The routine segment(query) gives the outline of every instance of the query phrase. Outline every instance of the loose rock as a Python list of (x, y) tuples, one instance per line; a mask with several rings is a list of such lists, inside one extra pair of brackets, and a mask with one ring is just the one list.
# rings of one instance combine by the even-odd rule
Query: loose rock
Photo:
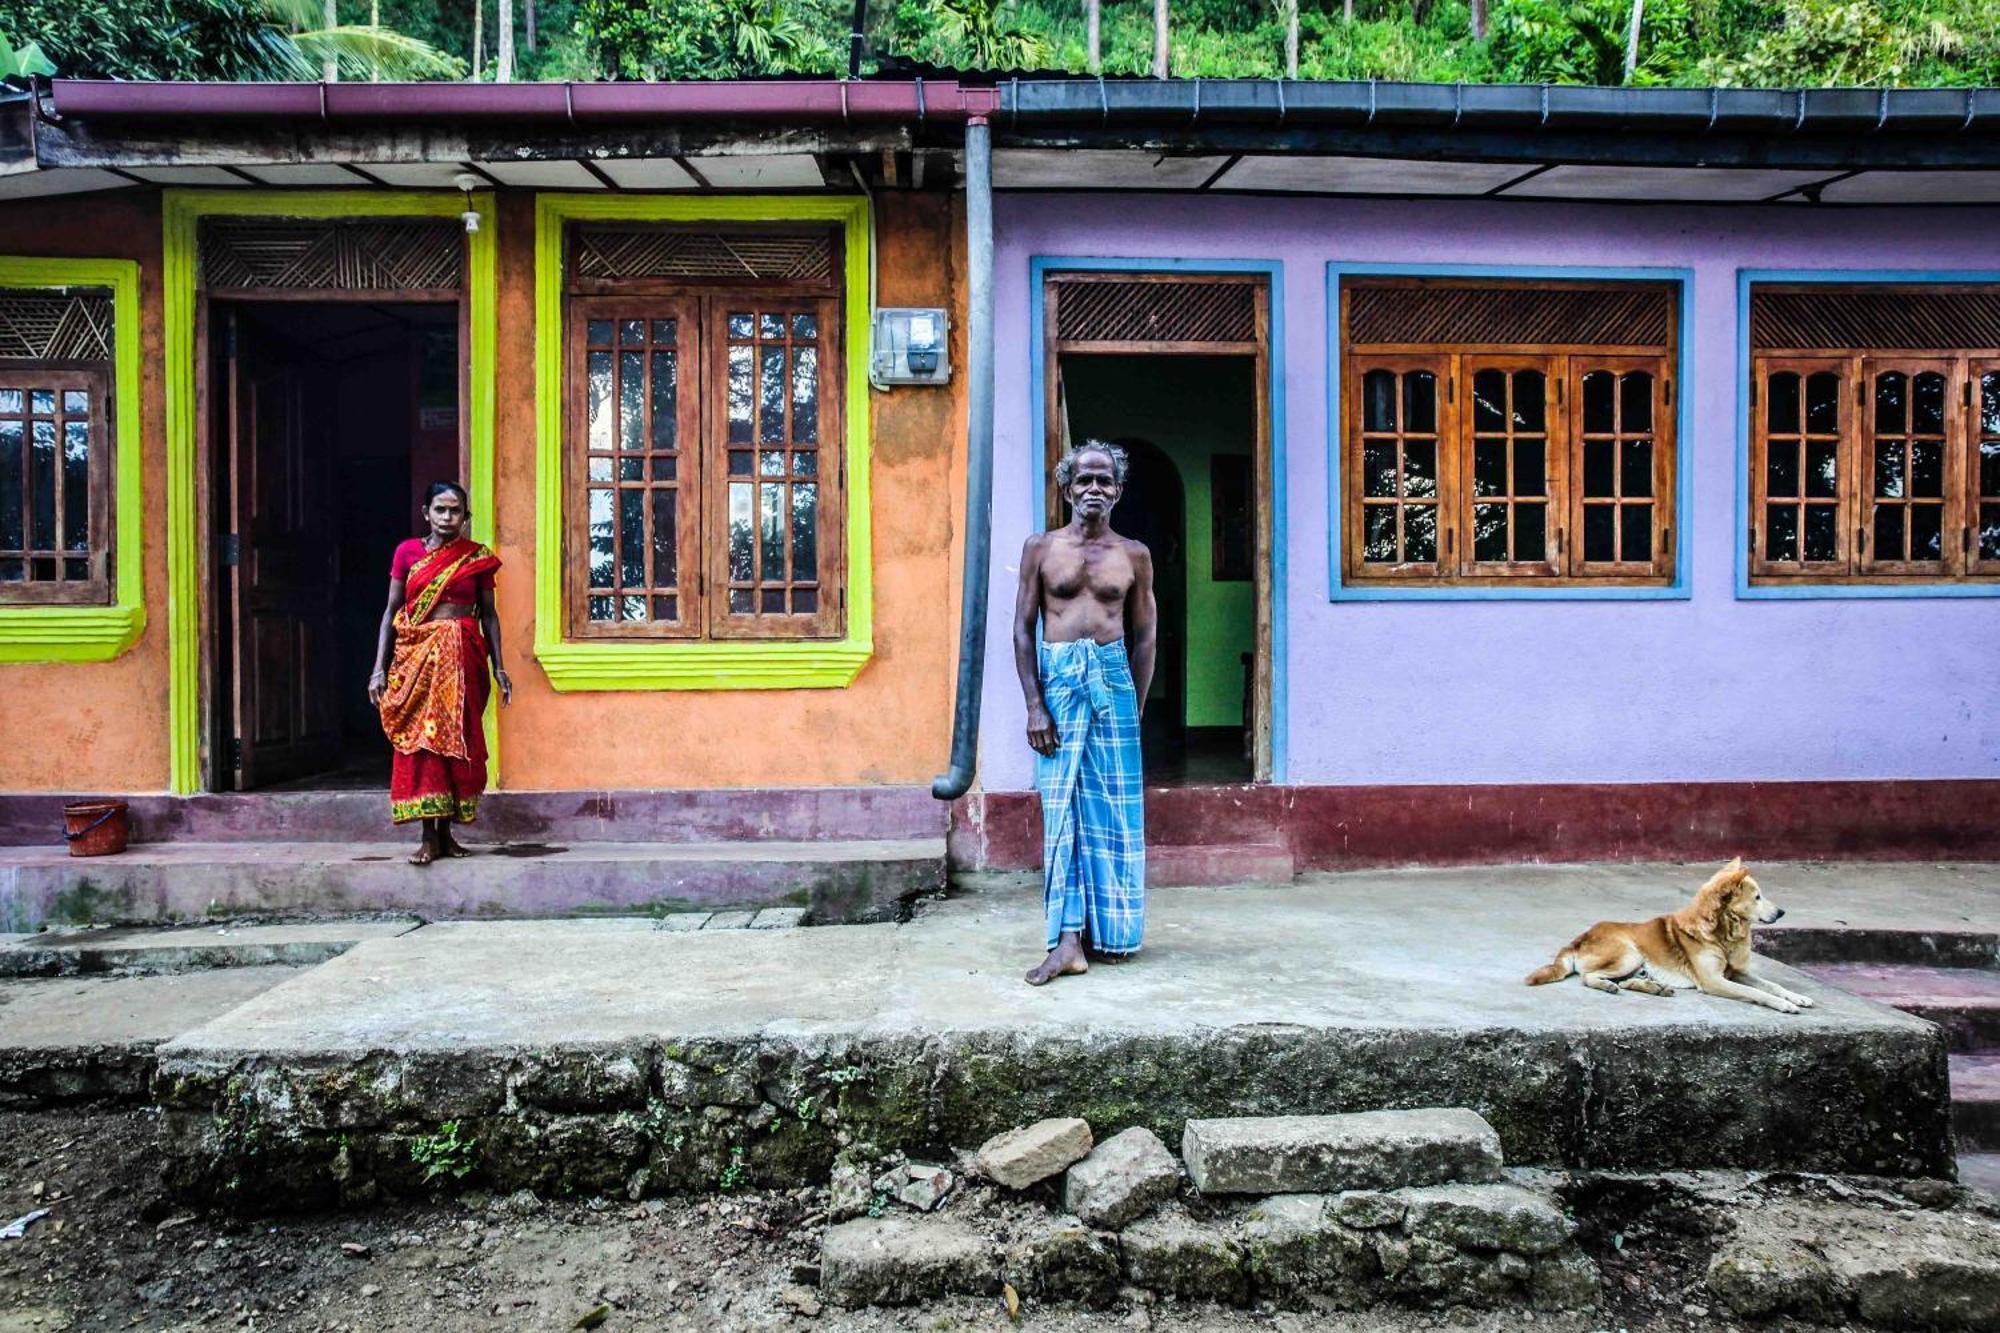
[(1499, 1180), (1502, 1162), (1498, 1133), (1478, 1114), (1461, 1108), (1430, 1108), (1331, 1115), (1189, 1120), (1184, 1131), (1182, 1155), (1195, 1186), (1204, 1193), (1283, 1194)]
[(1538, 1255), (1555, 1249), (1571, 1238), (1575, 1228), (1554, 1200), (1513, 1184), (1437, 1185), (1401, 1191), (1396, 1197), (1406, 1205), (1405, 1228), (1413, 1235), (1428, 1236), (1458, 1247), (1513, 1251), (1519, 1254)]
[(1176, 1194), (1182, 1178), (1177, 1160), (1150, 1130), (1134, 1126), (1097, 1145), (1085, 1159), (1069, 1168), (1065, 1179), (1064, 1202), (1068, 1210), (1091, 1225), (1113, 1229), (1124, 1227)]
[(1244, 1246), (1222, 1225), (1197, 1221), (1177, 1207), (1170, 1207), (1125, 1229), (1119, 1238), (1127, 1279), (1137, 1287), (1187, 1300), (1207, 1300), (1236, 1305), (1248, 1304), (1249, 1290)]
[(1088, 1154), (1094, 1145), (1090, 1128), (1084, 1119), (1048, 1119), (995, 1136), (978, 1150), (974, 1163), (982, 1174), (1007, 1188), (1021, 1190), (1059, 1173)]
[(987, 1295), (997, 1290), (1000, 1282), (991, 1241), (947, 1220), (891, 1218), (851, 1220), (828, 1229), (822, 1242), (821, 1293), (826, 1300), (845, 1306), (910, 1304), (948, 1295)]
[(1115, 1303), (1121, 1280), (1120, 1260), (1115, 1248), (1080, 1223), (1061, 1218), (1053, 1228), (1011, 1246), (1005, 1255), (1004, 1279), (1018, 1290), (1048, 1300), (1072, 1301), (1100, 1308)]

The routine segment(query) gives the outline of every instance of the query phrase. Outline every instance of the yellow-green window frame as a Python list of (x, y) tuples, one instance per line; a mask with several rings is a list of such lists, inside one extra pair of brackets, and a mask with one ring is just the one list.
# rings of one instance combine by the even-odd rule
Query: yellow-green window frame
[[(536, 656), (557, 691), (841, 688), (852, 682), (872, 655), (872, 564), (869, 467), (870, 439), (867, 363), (869, 338), (868, 256), (873, 241), (865, 198), (748, 196), (721, 198), (550, 193), (536, 196), (536, 300)], [(572, 220), (702, 222), (830, 222), (842, 227), (844, 266), (846, 473), (847, 631), (843, 639), (807, 641), (572, 641), (565, 638), (564, 484), (563, 237)]]
[(0, 256), (0, 289), (109, 288), (113, 299), (113, 415), (112, 422), (113, 600), (104, 606), (0, 605), (0, 664), (47, 662), (95, 662), (113, 659), (131, 648), (146, 624), (143, 597), (144, 531), (141, 419), (140, 330), (140, 279), (138, 262), (129, 260)]

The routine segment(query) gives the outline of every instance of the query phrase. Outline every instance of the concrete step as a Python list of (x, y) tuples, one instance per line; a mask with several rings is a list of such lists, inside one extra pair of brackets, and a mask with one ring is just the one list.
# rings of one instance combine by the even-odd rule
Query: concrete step
[[(883, 786), (779, 789), (721, 789), (597, 791), (492, 791), (481, 801), (478, 823), (460, 834), (466, 842), (663, 842), (692, 844), (743, 841), (806, 842), (943, 838), (948, 809), (924, 788)], [(133, 842), (370, 842), (389, 836), (385, 790), (356, 790), (128, 796)], [(0, 846), (62, 848), (62, 804), (71, 797), (59, 794), (0, 793)]]
[(1960, 1152), (2000, 1152), (2000, 1052), (1984, 1054), (1955, 1054), (1950, 1057), (1950, 1070), (1953, 1125)]
[(1945, 1030), (1949, 1050), (1963, 1052), (2000, 1047), (2000, 970), (1881, 964), (1808, 965), (1800, 970), (1840, 988), (1936, 1023)]
[(536, 917), (798, 907), (815, 923), (897, 919), (916, 896), (943, 891), (946, 847), (942, 837), (888, 841), (804, 842), (508, 844), (474, 848), (470, 857), (413, 868), (408, 843), (141, 843), (116, 856), (78, 859), (56, 850), (0, 847), (0, 925), (12, 929), (54, 921), (81, 924), (208, 920), (217, 916), (406, 913), (432, 920), (474, 917)]
[(1182, 1137), (1182, 1156), (1192, 1183), (1204, 1194), (1286, 1194), (1392, 1189), (1453, 1183), (1488, 1182), (1500, 1179), (1503, 1164), (1500, 1137), (1486, 1120), (1470, 1109), (1443, 1107), (1316, 1115), (1188, 1120)]
[(1296, 877), (1296, 863), (1290, 848), (1277, 843), (1201, 844), (1154, 843), (1147, 847), (1147, 882), (1150, 887), (1197, 887), (1248, 884), (1288, 884)]
[(1902, 929), (1873, 927), (1778, 925), (1758, 929), (1755, 946), (1759, 953), (1798, 966), (1834, 964), (1901, 964), (1951, 968), (2000, 968), (2000, 933), (1973, 929)]
[(421, 921), (406, 917), (383, 920), (357, 920), (247, 925), (209, 925), (181, 928), (116, 927), (69, 932), (50, 931), (0, 945), (0, 977), (46, 977), (97, 974), (164, 975), (221, 968), (275, 965), (316, 965), (337, 956), (363, 940), (394, 937), (421, 926)]
[(2000, 1202), (2000, 1151), (1980, 1153), (1962, 1151), (1957, 1158), (1958, 1174), (1961, 1184), (1992, 1196), (1996, 1202)]

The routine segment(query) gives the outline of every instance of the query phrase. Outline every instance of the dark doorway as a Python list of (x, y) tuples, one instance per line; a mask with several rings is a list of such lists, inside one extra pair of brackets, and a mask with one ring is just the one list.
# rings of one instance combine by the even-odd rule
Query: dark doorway
[(456, 304), (349, 301), (215, 301), (208, 308), (214, 513), (216, 783), (221, 789), (332, 788), (386, 785), (391, 754), (366, 691), (394, 546), (417, 532), (420, 497), (431, 479), (458, 479), (460, 361)]
[(1247, 554), (1255, 550), (1255, 489), (1251, 467), (1258, 433), (1257, 367), (1253, 357), (1140, 353), (1071, 354), (1060, 357), (1060, 398), (1070, 443), (1094, 437), (1122, 444), (1131, 460), (1126, 489), (1112, 516), (1113, 529), (1146, 545), (1153, 555), (1159, 616), (1157, 666), (1142, 731), (1147, 780), (1157, 784), (1219, 784), (1248, 782), (1253, 778), (1255, 659), (1258, 631), (1254, 570)]

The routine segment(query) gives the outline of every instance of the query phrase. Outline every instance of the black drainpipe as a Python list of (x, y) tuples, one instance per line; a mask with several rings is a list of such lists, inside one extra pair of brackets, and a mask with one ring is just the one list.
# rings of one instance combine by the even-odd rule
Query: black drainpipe
[(865, 46), (868, 0), (855, 0), (851, 25), (847, 77), (851, 80), (859, 78), (861, 63)]
[(966, 533), (962, 587), (960, 644), (950, 768), (933, 780), (932, 793), (938, 800), (953, 801), (969, 790), (975, 774), (987, 615), (991, 536), (993, 406), (993, 247), (990, 127), (985, 117), (976, 115), (968, 119), (965, 140), (967, 254), (968, 262), (968, 445)]

